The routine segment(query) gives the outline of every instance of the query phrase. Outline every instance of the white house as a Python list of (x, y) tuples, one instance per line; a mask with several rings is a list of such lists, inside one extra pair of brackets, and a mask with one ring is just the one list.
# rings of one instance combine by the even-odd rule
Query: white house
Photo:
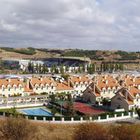
[(104, 99), (105, 98), (110, 99), (114, 96), (115, 96), (116, 91), (119, 90), (120, 86), (118, 82), (113, 76), (107, 75), (102, 75), (104, 76), (100, 75), (102, 76), (95, 76), (94, 79), (93, 83), (89, 85), (83, 93), (83, 100), (88, 102), (95, 103), (96, 101), (101, 102), (103, 98)]
[(10, 78), (6, 79), (0, 79), (0, 94), (3, 96), (7, 97), (17, 95), (22, 95), (23, 97), (24, 93), (24, 84), (23, 79), (15, 78)]
[(137, 87), (132, 86), (127, 88), (125, 87), (121, 88), (111, 100), (111, 108), (115, 110), (116, 109), (122, 108), (126, 110), (126, 111), (130, 110), (134, 108), (138, 108), (136, 107), (140, 108), (140, 89), (139, 91), (138, 87)]
[(69, 80), (71, 84), (74, 89), (75, 93), (75, 96), (81, 96), (83, 91), (92, 83), (92, 81), (91, 77), (88, 76), (88, 75), (82, 75), (78, 76), (70, 76)]

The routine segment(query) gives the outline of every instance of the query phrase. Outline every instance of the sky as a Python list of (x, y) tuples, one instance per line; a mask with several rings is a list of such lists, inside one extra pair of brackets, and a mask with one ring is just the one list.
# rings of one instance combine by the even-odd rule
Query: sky
[(136, 51), (140, 51), (140, 0), (0, 0), (0, 10), (1, 8), (0, 17), (0, 46), (15, 47), (27, 47), (50, 48), (61, 49), (65, 48), (70, 49), (68, 48), (74, 49), (72, 48), (95, 50), (119, 50)]

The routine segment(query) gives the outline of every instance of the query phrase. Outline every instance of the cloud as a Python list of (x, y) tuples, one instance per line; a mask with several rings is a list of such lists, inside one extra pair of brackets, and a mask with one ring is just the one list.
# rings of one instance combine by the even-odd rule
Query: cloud
[(140, 0), (134, 0), (132, 1), (128, 0), (124, 0), (122, 3), (122, 0), (50, 0), (11, 0), (1, 0), (0, 3), (1, 10), (0, 17), (0, 44), (5, 45), (3, 46), (22, 47), (31, 46), (36, 47), (59, 48), (69, 48), (92, 49), (121, 49), (131, 51), (135, 51), (140, 50), (139, 43), (140, 39), (140, 31), (139, 27), (140, 23), (140, 8), (139, 10)]

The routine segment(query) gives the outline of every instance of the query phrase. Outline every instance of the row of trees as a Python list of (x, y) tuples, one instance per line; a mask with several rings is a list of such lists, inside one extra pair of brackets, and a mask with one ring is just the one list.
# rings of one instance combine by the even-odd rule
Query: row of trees
[(124, 70), (124, 67), (122, 63), (102, 63), (101, 65), (101, 69), (102, 73), (104, 71), (112, 71), (110, 72), (120, 70)]
[[(51, 72), (52, 73), (59, 74), (57, 73), (65, 74), (63, 73), (68, 72), (70, 67), (68, 66), (63, 67), (65, 66), (63, 65), (59, 66), (55, 65), (53, 65), (49, 68), (47, 65), (43, 64), (44, 65), (38, 64), (34, 65), (33, 63), (29, 62), (27, 70), (29, 73), (36, 73), (43, 74)], [(85, 72), (85, 66), (84, 65), (80, 65), (80, 66), (77, 67), (79, 68), (75, 67), (70, 71), (73, 73), (80, 73)]]
[[(52, 65), (50, 68), (43, 64), (44, 65), (38, 64), (34, 65), (33, 63), (29, 62), (28, 67), (28, 72), (31, 73), (45, 74), (49, 72), (57, 74), (59, 73), (64, 74), (66, 72), (68, 72), (70, 67), (68, 66), (61, 65), (61, 66)], [(73, 73), (82, 73), (86, 72), (90, 74), (92, 74), (96, 72), (97, 70), (97, 64), (93, 63), (95, 64), (91, 64), (86, 66), (83, 64), (82, 64), (77, 67), (72, 67), (74, 68), (70, 71)], [(100, 70), (98, 70), (102, 72), (106, 71), (110, 71), (109, 72), (120, 70), (124, 70), (124, 67), (122, 63), (104, 63), (106, 62), (100, 64)]]

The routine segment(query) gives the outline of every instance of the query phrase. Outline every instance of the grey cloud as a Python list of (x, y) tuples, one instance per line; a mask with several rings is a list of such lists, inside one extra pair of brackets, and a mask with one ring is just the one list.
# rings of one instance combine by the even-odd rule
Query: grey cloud
[(21, 47), (27, 46), (55, 48), (71, 48), (94, 49), (121, 49), (131, 51), (135, 51), (140, 50), (139, 44), (140, 30), (140, 10), (139, 8), (140, 4), (140, 0), (132, 0), (134, 1), (127, 0), (121, 1), (123, 0), (50, 0), (11, 0), (1, 0), (0, 3), (1, 10), (0, 17), (0, 44), (6, 46)]

